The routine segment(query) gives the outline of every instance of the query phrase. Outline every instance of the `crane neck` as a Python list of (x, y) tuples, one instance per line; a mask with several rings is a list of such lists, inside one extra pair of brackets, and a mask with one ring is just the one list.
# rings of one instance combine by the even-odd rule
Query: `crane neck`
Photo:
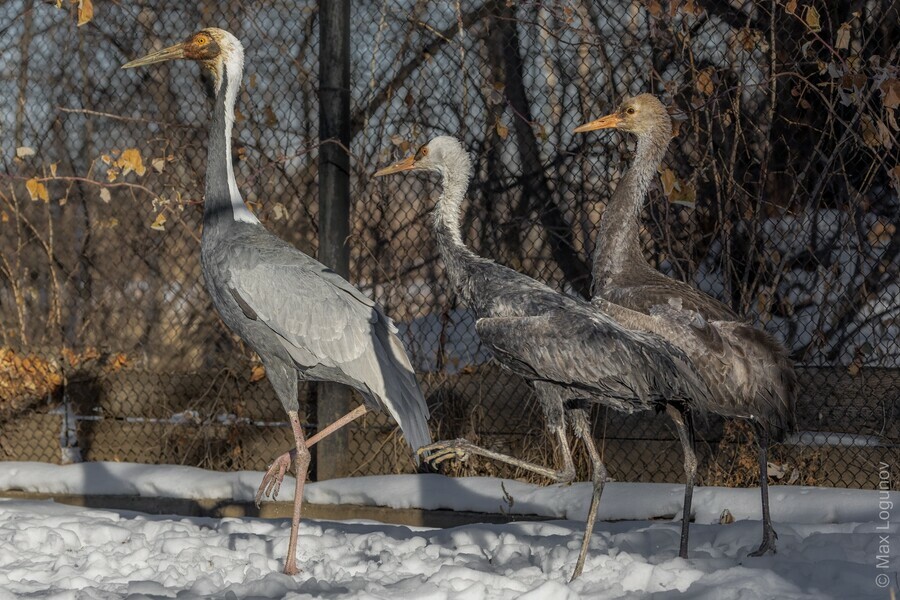
[(445, 166), (441, 168), (442, 180), (442, 191), (432, 215), (435, 239), (452, 287), (459, 293), (467, 272), (466, 265), (476, 258), (474, 253), (466, 247), (462, 239), (460, 220), (462, 202), (465, 196), (471, 174), (471, 165), (467, 154), (463, 153), (460, 157), (455, 157), (455, 164)]
[(442, 179), (442, 191), (433, 213), (433, 218), (435, 229), (441, 229), (446, 233), (451, 243), (459, 246), (463, 246), (460, 221), (461, 217), (461, 207), (467, 189), (470, 175), (470, 167), (468, 163), (464, 172), (450, 168), (441, 169)]
[(620, 181), (601, 219), (599, 238), (596, 244), (593, 263), (593, 287), (594, 294), (610, 285), (614, 285), (617, 276), (629, 269), (638, 268), (642, 265), (650, 268), (642, 252), (640, 241), (640, 215), (647, 193), (664, 155), (669, 139), (669, 134), (664, 136), (659, 132), (648, 132), (638, 136), (636, 153), (632, 165)]
[(232, 149), (231, 138), (234, 120), (234, 108), (242, 74), (243, 64), (243, 51), (239, 48), (228, 48), (223, 59), (216, 64), (214, 75), (216, 86), (216, 90), (213, 117), (209, 132), (204, 211), (204, 231), (211, 225), (233, 222), (259, 223), (258, 219), (246, 206), (237, 187), (232, 161)]

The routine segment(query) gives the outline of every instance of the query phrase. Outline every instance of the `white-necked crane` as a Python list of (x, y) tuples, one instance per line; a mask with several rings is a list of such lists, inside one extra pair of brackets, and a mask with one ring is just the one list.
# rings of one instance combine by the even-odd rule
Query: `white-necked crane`
[[(179, 43), (123, 65), (127, 69), (179, 58), (197, 61), (211, 74), (216, 94), (209, 134), (201, 246), (202, 269), (208, 292), (223, 322), (258, 354), (266, 370), (267, 377), (289, 417), (296, 448), (278, 457), (269, 469), (257, 493), (257, 504), (265, 494), (275, 497), (285, 472), (293, 463), (296, 473), (294, 508), (284, 573), (296, 574), (296, 548), (304, 484), (310, 460), (309, 445), (369, 410), (386, 410), (396, 420), (413, 451), (431, 442), (427, 425), (428, 411), (395, 326), (378, 305), (333, 271), (269, 232), (246, 206), (237, 187), (232, 164), (231, 141), (235, 100), (240, 86), (244, 57), (242, 45), (233, 35), (221, 29), (206, 28)], [(306, 441), (299, 418), (298, 385), (298, 380), (339, 382), (360, 391), (365, 403)]]
[(543, 411), (547, 429), (557, 438), (564, 468), (556, 470), (485, 449), (461, 439), (438, 442), (422, 449), (433, 453), (427, 460), (434, 463), (471, 454), (502, 461), (559, 482), (572, 482), (576, 472), (566, 434), (567, 417), (576, 436), (584, 443), (592, 462), (594, 490), (583, 540), (573, 579), (582, 571), (607, 471), (594, 444), (587, 411), (592, 402), (627, 413), (654, 408), (664, 408), (670, 401), (689, 405), (702, 412), (709, 393), (683, 352), (654, 334), (627, 330), (588, 303), (559, 292), (527, 276), (473, 253), (463, 242), (460, 227), (460, 211), (471, 174), (470, 156), (455, 138), (444, 136), (433, 139), (408, 158), (378, 171), (375, 176), (413, 170), (437, 172), (442, 176), (442, 193), (433, 212), (432, 229), (452, 290), (477, 315), (476, 330), (481, 340), (503, 366), (523, 377), (532, 386)]
[[(650, 185), (661, 163), (672, 135), (671, 118), (662, 103), (650, 93), (623, 100), (616, 112), (578, 127), (575, 132), (612, 128), (631, 133), (637, 137), (637, 148), (632, 166), (618, 184), (602, 216), (593, 262), (593, 303), (603, 310), (612, 310), (614, 317), (625, 326), (656, 333), (686, 353), (713, 394), (709, 411), (723, 416), (748, 419), (754, 424), (758, 440), (763, 533), (762, 544), (750, 555), (757, 556), (775, 550), (775, 533), (770, 520), (767, 480), (767, 446), (770, 435), (781, 435), (793, 429), (796, 376), (785, 349), (769, 334), (746, 323), (729, 307), (683, 282), (667, 277), (649, 265), (640, 246), (640, 214)], [(683, 439), (690, 434), (681, 415), (670, 410), (685, 451), (686, 486), (680, 552), (680, 557), (687, 558), (692, 491), (697, 464), (692, 448)]]

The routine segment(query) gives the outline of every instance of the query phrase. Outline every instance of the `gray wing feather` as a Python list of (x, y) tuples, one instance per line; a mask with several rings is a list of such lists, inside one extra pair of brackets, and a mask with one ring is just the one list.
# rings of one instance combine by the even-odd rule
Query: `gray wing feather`
[(727, 416), (752, 417), (767, 425), (775, 434), (793, 430), (795, 374), (786, 352), (770, 335), (747, 324), (734, 321), (709, 321), (697, 312), (669, 304), (653, 307), (650, 312), (652, 318), (659, 318), (661, 323), (667, 323), (673, 334), (664, 336), (686, 352), (692, 358), (719, 402), (714, 412)]
[(370, 401), (387, 410), (400, 426), (409, 444), (416, 449), (431, 442), (427, 424), (428, 410), (415, 378), (414, 372), (391, 321), (376, 304), (339, 276), (316, 261), (297, 252), (306, 259), (291, 256), (277, 264), (268, 257), (267, 262), (246, 263), (241, 268), (232, 265), (230, 283), (258, 319), (279, 335), (284, 346), (299, 365), (310, 368), (320, 365), (342, 373), (346, 383), (361, 391)]
[(598, 295), (609, 301), (626, 308), (648, 314), (654, 306), (665, 305), (674, 300), (679, 301), (684, 309), (695, 311), (708, 320), (717, 320), (736, 321), (740, 319), (734, 311), (723, 303), (680, 281), (665, 278), (665, 282), (645, 282), (608, 288), (601, 290)]
[(511, 369), (528, 378), (551, 381), (603, 398), (604, 402), (626, 412), (649, 408), (656, 400), (679, 399), (701, 408), (709, 402), (709, 392), (683, 353), (656, 336), (624, 330), (571, 311), (564, 311), (556, 314), (533, 317), (511, 317), (479, 319), (475, 326), (483, 342)]

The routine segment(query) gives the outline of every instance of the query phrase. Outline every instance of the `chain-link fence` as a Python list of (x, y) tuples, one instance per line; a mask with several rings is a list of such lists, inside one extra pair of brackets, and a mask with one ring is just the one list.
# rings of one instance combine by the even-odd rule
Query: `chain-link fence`
[[(771, 474), (782, 483), (875, 487), (881, 462), (900, 464), (900, 344), (900, 235), (895, 227), (900, 208), (898, 7), (888, 0), (853, 2), (634, 0), (541, 2), (388, 0), (352, 3), (351, 279), (397, 320), (432, 409), (435, 438), (465, 436), (504, 451), (552, 462), (553, 453), (527, 385), (497, 367), (477, 341), (472, 314), (449, 294), (426, 218), (439, 189), (425, 177), (371, 179), (373, 171), (438, 134), (457, 135), (472, 152), (475, 169), (464, 220), (466, 241), (475, 251), (575, 295), (589, 293), (590, 259), (601, 213), (630, 159), (631, 141), (616, 133), (573, 136), (573, 127), (610, 111), (627, 94), (653, 91), (670, 106), (677, 130), (643, 214), (642, 245), (656, 267), (721, 299), (786, 343), (800, 368), (799, 434), (773, 450)], [(176, 462), (221, 469), (260, 468), (291, 444), (283, 413), (254, 358), (220, 323), (204, 290), (198, 262), (208, 102), (196, 65), (178, 62), (121, 72), (118, 65), (210, 25), (228, 29), (245, 43), (246, 63), (234, 134), (235, 173), (245, 199), (267, 227), (314, 256), (317, 240), (317, 5), (288, 2), (105, 3), (10, 0), (0, 6), (0, 134), (3, 168), (0, 190), (0, 460)], [(597, 414), (596, 433), (613, 477), (622, 480), (681, 480), (681, 455), (672, 430), (658, 415)], [(702, 482), (741, 485), (755, 480), (755, 456), (742, 427), (715, 421), (699, 429)], [(366, 417), (351, 433), (352, 474), (404, 471), (413, 468), (402, 442), (386, 418)], [(522, 474), (475, 461), (454, 467), (458, 473)], [(303, 388), (303, 399), (314, 408), (316, 390)]]

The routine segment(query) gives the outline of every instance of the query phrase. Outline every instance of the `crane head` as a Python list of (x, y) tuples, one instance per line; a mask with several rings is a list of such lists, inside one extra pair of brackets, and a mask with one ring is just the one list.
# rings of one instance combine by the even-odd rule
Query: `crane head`
[(462, 144), (456, 138), (448, 136), (439, 136), (422, 146), (413, 154), (387, 167), (381, 169), (374, 174), (375, 178), (404, 171), (423, 170), (444, 173), (448, 170), (454, 172), (468, 172), (469, 166), (468, 154)]
[(615, 112), (575, 128), (573, 133), (580, 133), (603, 129), (614, 128), (640, 135), (665, 129), (667, 134), (671, 134), (671, 120), (663, 104), (654, 96), (650, 94), (642, 94), (623, 101)]
[(222, 75), (223, 64), (238, 61), (239, 67), (243, 67), (243, 49), (238, 39), (230, 33), (224, 30), (216, 28), (205, 28), (193, 34), (182, 42), (157, 51), (122, 65), (123, 69), (133, 68), (178, 59), (185, 59), (200, 62), (215, 78), (217, 88)]

